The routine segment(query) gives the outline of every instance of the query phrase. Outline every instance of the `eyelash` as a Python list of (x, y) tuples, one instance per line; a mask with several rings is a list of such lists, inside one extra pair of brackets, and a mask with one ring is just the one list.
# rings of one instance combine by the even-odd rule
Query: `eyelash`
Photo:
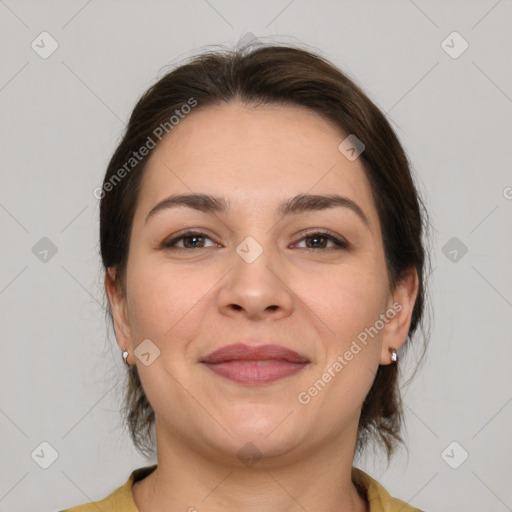
[[(336, 237), (327, 232), (321, 230), (305, 234), (299, 241), (309, 238), (324, 238), (333, 242), (337, 247), (325, 248), (305, 248), (311, 251), (316, 251), (320, 250), (325, 251), (329, 249), (342, 250), (347, 250), (350, 246), (347, 242)], [(178, 251), (189, 251), (206, 248), (204, 247), (195, 248), (175, 247), (176, 243), (187, 238), (198, 237), (208, 238), (211, 240), (209, 236), (202, 232), (196, 231), (188, 231), (168, 241), (163, 242), (161, 247), (169, 250)]]

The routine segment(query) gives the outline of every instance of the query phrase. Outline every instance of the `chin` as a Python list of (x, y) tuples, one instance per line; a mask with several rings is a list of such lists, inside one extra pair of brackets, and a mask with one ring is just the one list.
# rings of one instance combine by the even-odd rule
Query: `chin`
[(237, 435), (227, 441), (218, 443), (214, 441), (213, 444), (216, 452), (215, 459), (217, 461), (221, 458), (225, 459), (226, 464), (241, 467), (254, 468), (274, 467), (279, 463), (283, 464), (293, 459), (293, 455), (297, 449), (297, 439), (270, 439), (263, 436), (260, 438), (248, 436), (248, 437)]
[(282, 408), (279, 414), (265, 415), (252, 413), (242, 420), (239, 418), (224, 422), (226, 429), (232, 436), (226, 435), (219, 439), (209, 439), (209, 444), (213, 445), (217, 451), (224, 452), (231, 460), (234, 456), (247, 467), (251, 467), (251, 461), (261, 466), (270, 458), (285, 456), (295, 451), (306, 435), (304, 427), (296, 424), (296, 419), (292, 413), (285, 419), (287, 415), (282, 413)]

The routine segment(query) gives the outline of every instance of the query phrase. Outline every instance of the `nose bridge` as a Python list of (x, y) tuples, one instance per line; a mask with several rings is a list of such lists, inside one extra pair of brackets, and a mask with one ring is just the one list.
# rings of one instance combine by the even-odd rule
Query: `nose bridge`
[(273, 276), (272, 268), (276, 262), (276, 252), (267, 239), (265, 239), (264, 245), (260, 244), (254, 237), (248, 235), (236, 248), (234, 258), (234, 270), (237, 280), (244, 281), (252, 286), (263, 290), (269, 287), (272, 275)]

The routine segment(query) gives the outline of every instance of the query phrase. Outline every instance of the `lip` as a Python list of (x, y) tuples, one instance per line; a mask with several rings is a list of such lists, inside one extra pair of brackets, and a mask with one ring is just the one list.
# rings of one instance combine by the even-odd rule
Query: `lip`
[(279, 345), (272, 344), (258, 345), (249, 345), (242, 343), (236, 343), (219, 348), (203, 358), (201, 362), (214, 364), (229, 361), (241, 360), (248, 361), (254, 361), (273, 360), (286, 361), (292, 363), (309, 363), (310, 361), (298, 353), (292, 350)]
[(251, 346), (241, 343), (238, 343), (222, 347), (209, 354), (200, 361), (216, 374), (236, 382), (251, 385), (257, 385), (269, 383), (295, 374), (306, 367), (310, 361), (305, 357), (294, 351), (278, 345), (269, 344), (265, 345)]

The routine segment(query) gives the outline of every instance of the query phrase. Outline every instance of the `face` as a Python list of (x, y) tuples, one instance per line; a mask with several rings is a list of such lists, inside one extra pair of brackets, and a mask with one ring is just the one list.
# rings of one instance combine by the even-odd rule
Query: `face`
[[(360, 159), (350, 161), (337, 148), (347, 135), (312, 111), (300, 107), (268, 106), (256, 108), (235, 103), (193, 111), (151, 153), (141, 187), (132, 228), (126, 277), (126, 296), (109, 289), (118, 343), (130, 351), (130, 363), (137, 364), (143, 387), (157, 417), (157, 435), (179, 437), (181, 441), (219, 456), (234, 457), (248, 441), (267, 456), (299, 457), (329, 441), (337, 443), (356, 433), (360, 410), (379, 364), (390, 364), (389, 346), (400, 347), (405, 340), (415, 295), (408, 288), (390, 291), (378, 216)], [(300, 354), (302, 363), (282, 360), (264, 364), (243, 360), (208, 365), (203, 361), (215, 350), (238, 342), (250, 347), (273, 344)], [(151, 211), (167, 197), (192, 194), (212, 195), (220, 203), (182, 201)], [(292, 198), (303, 195), (345, 197), (337, 203), (304, 197), (301, 202)], [(280, 353), (271, 351), (257, 357), (267, 360)], [(133, 354), (146, 353), (141, 360)]]

